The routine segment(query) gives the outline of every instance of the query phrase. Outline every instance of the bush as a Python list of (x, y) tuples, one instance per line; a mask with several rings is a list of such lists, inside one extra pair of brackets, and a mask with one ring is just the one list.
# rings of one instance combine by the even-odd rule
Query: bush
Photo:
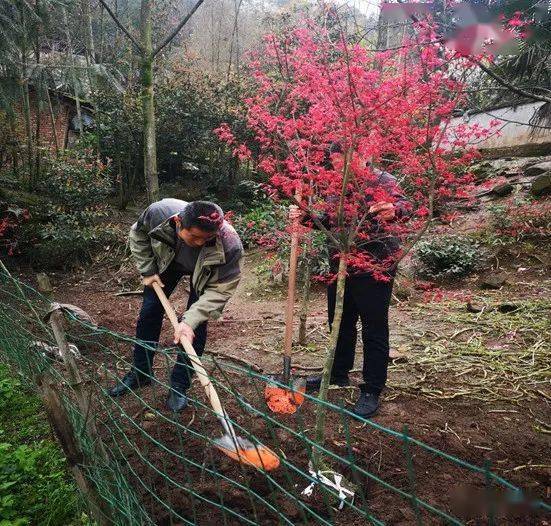
[(518, 202), (494, 205), (488, 208), (491, 214), (490, 225), (497, 236), (491, 240), (493, 244), (505, 244), (517, 242), (527, 239), (544, 239), (551, 236), (551, 201), (547, 200), (541, 201), (528, 201), (524, 200)]
[(91, 149), (82, 148), (67, 151), (60, 156), (48, 162), (41, 188), (45, 195), (52, 199), (47, 206), (47, 222), (39, 225), (34, 224), (27, 234), (32, 249), (29, 253), (33, 262), (50, 267), (57, 267), (70, 265), (76, 262), (89, 260), (94, 251), (103, 245), (112, 242), (115, 237), (115, 229), (104, 220), (108, 215), (108, 207), (105, 201), (112, 191), (109, 165), (104, 163), (95, 156)]
[(0, 248), (10, 256), (12, 256), (20, 252), (20, 241), (22, 229), (22, 224), (30, 218), (28, 210), (1, 200), (0, 201)]
[(234, 227), (239, 234), (243, 243), (246, 248), (250, 248), (256, 246), (263, 246), (270, 249), (275, 249), (278, 244), (278, 237), (283, 236), (286, 223), (287, 209), (286, 205), (276, 204), (270, 201), (266, 202), (254, 208), (243, 214), (232, 214), (231, 220)]
[[(231, 220), (247, 249), (258, 246), (265, 248), (271, 252), (269, 260), (269, 271), (272, 276), (286, 275), (288, 271), (288, 264), (290, 253), (290, 234), (286, 231), (288, 211), (288, 205), (284, 203), (278, 203), (268, 200), (243, 214), (233, 214)], [(311, 248), (307, 251), (302, 250), (299, 256), (298, 266), (299, 278), (303, 275), (303, 270), (306, 263), (310, 263), (312, 275), (323, 276), (329, 274), (329, 263), (325, 236), (320, 232), (314, 231), (309, 234), (311, 238)]]
[(441, 236), (433, 239), (420, 242), (416, 248), (415, 257), (417, 264), (417, 271), (420, 276), (433, 279), (454, 278), (458, 278), (466, 275), (474, 270), (477, 262), (480, 258), (480, 253), (478, 245), (467, 238), (456, 236)]

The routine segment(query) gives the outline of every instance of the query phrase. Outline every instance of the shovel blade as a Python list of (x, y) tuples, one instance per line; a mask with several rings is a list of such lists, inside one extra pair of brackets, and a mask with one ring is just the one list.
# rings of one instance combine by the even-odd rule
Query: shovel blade
[(218, 439), (214, 440), (214, 445), (221, 451), (229, 457), (241, 463), (252, 466), (259, 469), (270, 471), (278, 468), (280, 464), (280, 459), (272, 450), (261, 444), (256, 445), (245, 439), (238, 436), (236, 441), (228, 435), (225, 435)]
[[(294, 414), (304, 401), (304, 394), (306, 390), (306, 383), (304, 379), (292, 379), (289, 387), (283, 387), (275, 383), (268, 383), (265, 388), (265, 397), (267, 405), (273, 412), (281, 414)], [(274, 379), (281, 383), (281, 379), (276, 378)]]

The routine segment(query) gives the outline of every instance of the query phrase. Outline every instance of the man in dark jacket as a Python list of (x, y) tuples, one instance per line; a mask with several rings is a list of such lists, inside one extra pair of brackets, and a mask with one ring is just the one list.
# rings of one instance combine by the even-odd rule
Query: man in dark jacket
[[(132, 226), (129, 235), (129, 245), (138, 270), (143, 278), (144, 291), (143, 302), (136, 328), (136, 338), (156, 347), (160, 335), (164, 310), (152, 286), (155, 281), (163, 288), (166, 295), (170, 295), (183, 276), (190, 276), (190, 291), (187, 308), (175, 332), (174, 339), (175, 344), (184, 336), (194, 343), (194, 348), (199, 356), (204, 352), (207, 335), (207, 320), (219, 318), (226, 304), (237, 288), (241, 273), (240, 265), (243, 252), (242, 243), (232, 226), (225, 222), (223, 212), (218, 205), (205, 201), (186, 202), (175, 199), (164, 199), (150, 205)], [(110, 391), (111, 396), (121, 396), (129, 391), (151, 383), (153, 372), (152, 366), (155, 352), (138, 343), (134, 347), (133, 367)], [(171, 387), (167, 405), (174, 411), (182, 411), (187, 405), (186, 391), (190, 385), (191, 363), (185, 354), (180, 352), (171, 376)]]
[[(386, 382), (389, 356), (389, 332), (388, 315), (395, 272), (395, 268), (391, 268), (386, 274), (389, 279), (385, 281), (376, 278), (372, 272), (355, 272), (351, 268), (346, 279), (343, 312), (331, 375), (331, 384), (342, 386), (350, 386), (349, 373), (353, 367), (357, 338), (357, 321), (361, 319), (363, 348), (363, 377), (364, 383), (360, 385), (360, 396), (353, 410), (357, 414), (366, 418), (373, 416), (379, 408), (379, 399)], [(375, 171), (378, 178), (373, 186), (382, 186), (392, 198), (392, 202), (377, 202), (368, 209), (373, 218), (373, 227), (369, 240), (357, 246), (361, 251), (366, 253), (376, 262), (388, 261), (396, 254), (400, 247), (399, 240), (389, 232), (386, 225), (407, 214), (408, 204), (401, 192), (394, 177), (385, 172)], [(327, 289), (329, 326), (331, 326), (334, 318), (336, 298), (336, 280)], [(321, 376), (314, 376), (307, 379), (307, 390), (312, 393), (320, 388)], [(336, 273), (338, 264), (334, 257), (335, 252), (330, 249), (330, 264), (332, 272)], [(366, 196), (366, 200), (372, 200), (371, 196)]]

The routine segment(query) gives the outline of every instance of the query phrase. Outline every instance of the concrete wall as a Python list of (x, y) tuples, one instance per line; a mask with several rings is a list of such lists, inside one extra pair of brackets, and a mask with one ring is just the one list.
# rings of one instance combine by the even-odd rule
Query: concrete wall
[[(528, 124), (536, 112), (544, 103), (537, 102), (520, 105), (515, 107), (507, 107), (460, 117), (453, 119), (450, 128), (452, 130), (454, 125), (462, 123), (477, 124), (485, 128), (489, 127), (490, 121), (498, 119), (501, 123), (498, 128), (500, 132), (479, 143), (478, 146), (487, 157), (494, 157), (504, 155), (540, 155), (551, 152), (551, 129), (534, 128)], [(550, 126), (542, 122), (541, 126)]]

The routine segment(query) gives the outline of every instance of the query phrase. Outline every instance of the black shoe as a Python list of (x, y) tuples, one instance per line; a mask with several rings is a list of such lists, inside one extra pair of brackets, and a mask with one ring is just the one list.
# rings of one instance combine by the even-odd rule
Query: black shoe
[(108, 394), (113, 397), (117, 397), (121, 396), (125, 394), (129, 391), (151, 384), (151, 377), (139, 373), (135, 371), (130, 371), (120, 380), (118, 382), (113, 388), (108, 391)]
[(185, 390), (183, 387), (176, 385), (171, 385), (168, 398), (166, 404), (168, 408), (174, 412), (180, 412), (188, 406), (189, 402), (188, 398), (185, 394)]
[(361, 392), (360, 396), (353, 409), (353, 411), (355, 414), (364, 418), (369, 418), (373, 416), (377, 413), (379, 406), (379, 396), (373, 393)]
[[(311, 376), (306, 379), (306, 392), (309, 393), (314, 392), (319, 390), (321, 383), (322, 377), (320, 374), (315, 376)], [(347, 374), (343, 376), (337, 376), (330, 378), (330, 385), (336, 385), (340, 387), (345, 387), (350, 385), (350, 381)]]

